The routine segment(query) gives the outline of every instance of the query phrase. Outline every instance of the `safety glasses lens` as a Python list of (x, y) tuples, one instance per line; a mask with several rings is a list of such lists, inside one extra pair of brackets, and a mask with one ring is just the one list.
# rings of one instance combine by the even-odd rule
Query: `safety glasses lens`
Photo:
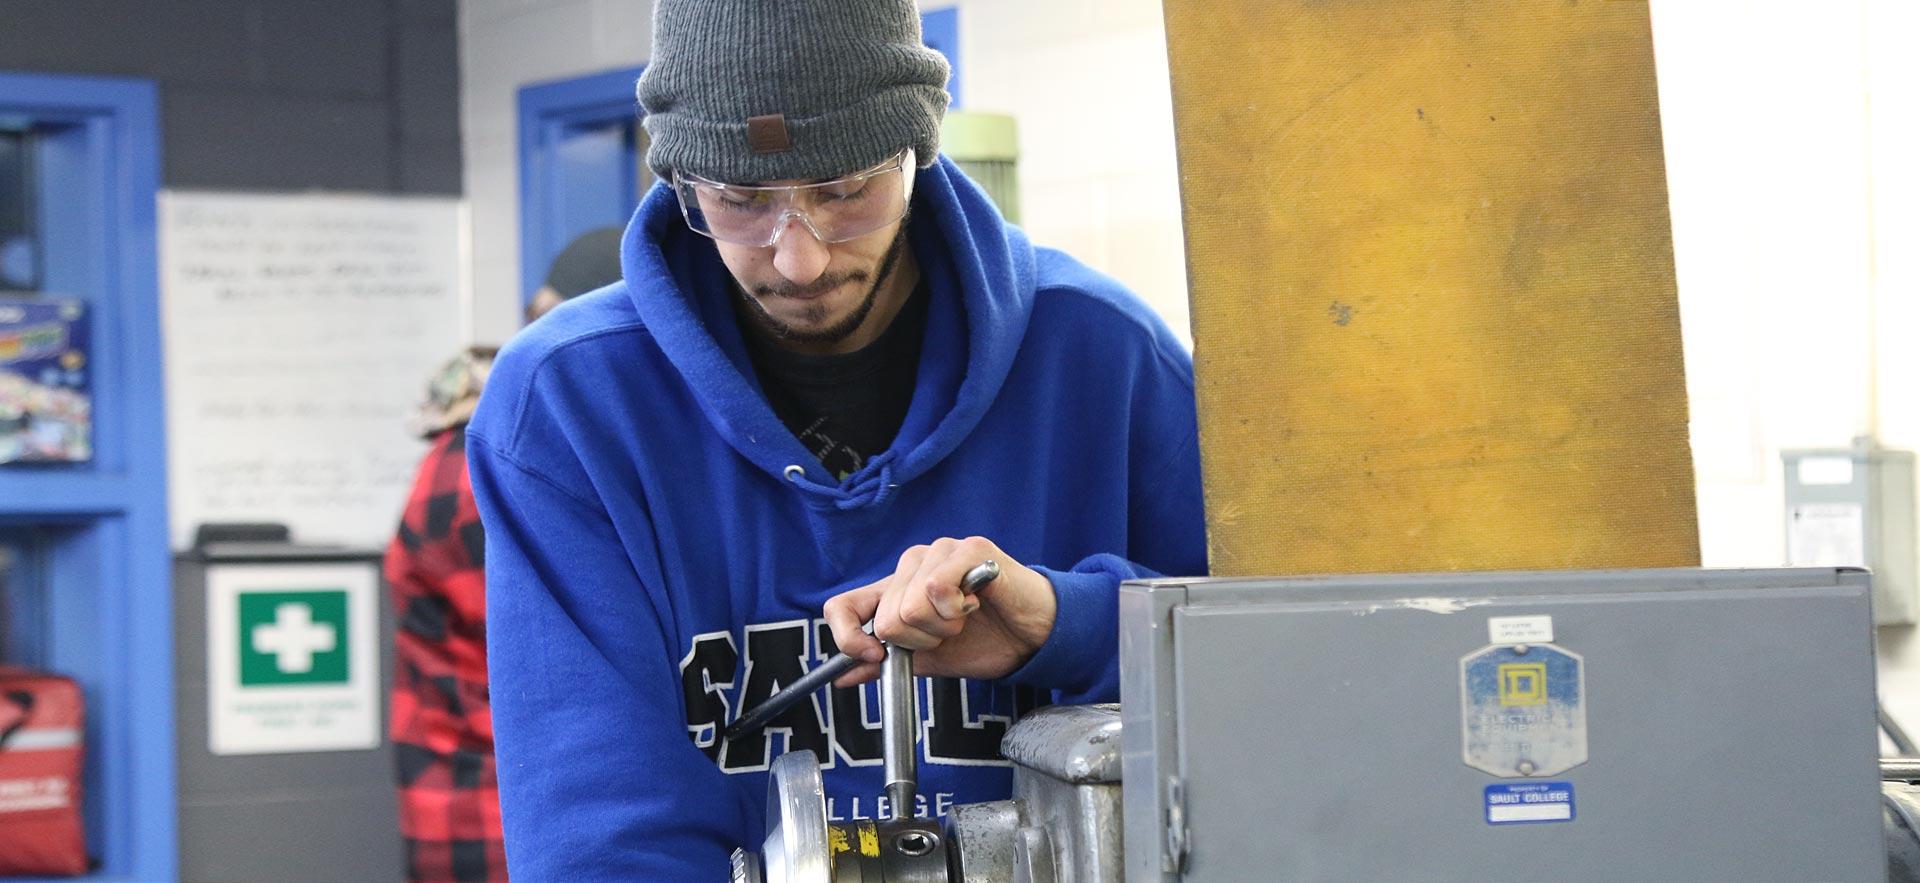
[(754, 246), (770, 246), (788, 224), (797, 222), (824, 242), (844, 242), (878, 230), (904, 217), (910, 196), (912, 165), (909, 152), (878, 169), (830, 181), (796, 186), (747, 186), (718, 184), (689, 176), (676, 177), (675, 185), (687, 224), (697, 232), (721, 241)]

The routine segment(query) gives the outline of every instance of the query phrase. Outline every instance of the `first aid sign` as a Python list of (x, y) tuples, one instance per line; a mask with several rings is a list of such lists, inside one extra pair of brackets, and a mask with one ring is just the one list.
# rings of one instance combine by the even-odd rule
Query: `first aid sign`
[(372, 563), (314, 563), (224, 564), (208, 568), (209, 750), (218, 755), (374, 749), (380, 744), (377, 629), (378, 575)]

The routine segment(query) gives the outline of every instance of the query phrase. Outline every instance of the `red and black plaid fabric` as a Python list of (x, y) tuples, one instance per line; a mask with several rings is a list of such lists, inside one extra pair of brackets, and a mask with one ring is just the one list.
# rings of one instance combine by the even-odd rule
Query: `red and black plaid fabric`
[(434, 435), (431, 450), (421, 465), (396, 536), (385, 555), (384, 572), (398, 616), (390, 731), (396, 749), (401, 830), (407, 844), (410, 881), (506, 881), (485, 656), (483, 538), (466, 467), (464, 426)]

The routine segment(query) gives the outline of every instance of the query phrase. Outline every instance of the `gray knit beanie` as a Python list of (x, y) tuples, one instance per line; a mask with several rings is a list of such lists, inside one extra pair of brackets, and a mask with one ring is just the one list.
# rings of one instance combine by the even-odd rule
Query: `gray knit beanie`
[(936, 161), (941, 121), (949, 99), (944, 89), (950, 70), (943, 56), (923, 44), (914, 0), (656, 0), (652, 56), (636, 88), (650, 142), (646, 162), (664, 179), (675, 169), (724, 183), (830, 178), (869, 168), (909, 146), (923, 167)]

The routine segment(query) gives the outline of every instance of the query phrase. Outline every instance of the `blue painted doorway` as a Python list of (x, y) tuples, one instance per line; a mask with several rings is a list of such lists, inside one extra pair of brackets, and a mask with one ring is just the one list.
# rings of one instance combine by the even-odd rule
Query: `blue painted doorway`
[(599, 228), (624, 226), (654, 177), (645, 167), (645, 133), (639, 122), (634, 86), (643, 68), (634, 67), (521, 88), (518, 103), (518, 124), (521, 208), (521, 300), (523, 307), (540, 287), (554, 258), (577, 236)]
[(100, 866), (84, 880), (163, 882), (177, 877), (170, 560), (167, 532), (165, 435), (156, 262), (156, 198), (159, 182), (157, 93), (149, 80), (0, 73), (0, 262), (0, 289), (17, 304), (57, 297), (81, 303), (91, 343), (84, 355), (90, 386), (91, 454), (71, 462), (0, 463), (0, 655), (8, 662), (56, 671), (79, 680), (87, 701), (83, 798), (90, 851)]

